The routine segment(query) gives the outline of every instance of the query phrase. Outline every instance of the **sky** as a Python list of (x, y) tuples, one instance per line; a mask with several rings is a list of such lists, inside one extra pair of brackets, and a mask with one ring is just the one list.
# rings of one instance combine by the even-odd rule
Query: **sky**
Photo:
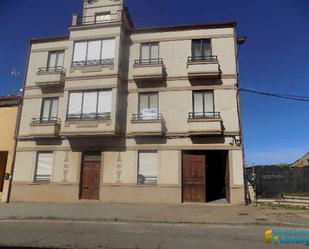
[[(288, 94), (309, 96), (309, 0), (222, 0), (218, 1), (198, 0), (184, 1), (174, 0), (125, 0), (136, 27), (188, 24), (228, 21), (233, 20), (237, 21), (237, 34), (247, 36), (247, 44), (241, 45), (239, 58), (240, 70), (240, 87), (263, 91)], [(244, 93), (241, 93), (242, 120), (244, 135), (245, 156), (247, 165), (262, 164), (291, 163), (309, 151), (309, 102), (300, 102)], [(73, 13), (81, 13), (82, 7), (82, 0), (0, 0), (0, 27), (1, 31), (0, 48), (0, 95), (6, 95), (19, 88), (22, 84), (26, 61), (28, 42), (30, 38), (68, 34), (68, 27)], [(11, 73), (14, 67), (19, 72), (20, 76), (12, 77)]]

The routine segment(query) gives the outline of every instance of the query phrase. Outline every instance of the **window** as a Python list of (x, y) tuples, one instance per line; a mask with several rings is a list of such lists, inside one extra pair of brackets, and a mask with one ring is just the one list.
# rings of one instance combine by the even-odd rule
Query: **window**
[(110, 21), (111, 17), (111, 13), (110, 11), (106, 11), (108, 12), (96, 13), (95, 18), (95, 23), (99, 23), (107, 21)]
[(138, 184), (156, 184), (157, 182), (157, 170), (158, 160), (157, 151), (142, 151), (144, 152), (139, 152), (139, 157), (138, 176)]
[(101, 40), (85, 41), (75, 42), (73, 60), (73, 66), (95, 65), (100, 64), (113, 64), (114, 62), (115, 39), (103, 39), (105, 40)]
[(59, 102), (58, 98), (44, 98), (42, 102), (41, 114), (40, 121), (42, 122), (46, 122), (55, 121), (58, 115), (58, 102)]
[(192, 57), (195, 58), (211, 57), (212, 55), (211, 44), (211, 40), (209, 39), (202, 39), (200, 40), (192, 40)]
[(52, 168), (53, 164), (53, 153), (51, 152), (39, 152), (37, 155), (37, 160), (36, 171), (34, 179), (36, 181), (50, 181), (51, 177)]
[(214, 117), (214, 100), (213, 91), (196, 91), (194, 92), (193, 93), (193, 111), (194, 117)]
[(158, 63), (159, 57), (159, 43), (143, 43), (141, 44), (140, 59), (141, 63), (149, 64), (154, 63)]
[(89, 119), (104, 118), (109, 118), (111, 113), (112, 97), (112, 90), (106, 91), (99, 91), (77, 92), (71, 92), (69, 95), (69, 103), (67, 119), (84, 119), (91, 118)]
[(139, 96), (139, 108), (138, 106), (139, 112), (139, 118), (142, 119), (157, 119), (158, 117), (158, 93), (140, 93)]
[(58, 68), (63, 66), (64, 60), (64, 51), (51, 51), (50, 53), (49, 51), (47, 67), (48, 71), (57, 70)]

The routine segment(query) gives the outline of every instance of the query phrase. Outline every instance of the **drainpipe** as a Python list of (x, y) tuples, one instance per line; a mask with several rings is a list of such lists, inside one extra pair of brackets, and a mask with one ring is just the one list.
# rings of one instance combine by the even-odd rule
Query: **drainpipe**
[(28, 72), (29, 60), (30, 59), (31, 41), (28, 46), (28, 51), (26, 64), (24, 76), (22, 89), (22, 93), (20, 97), (20, 101), (19, 103), (17, 116), (16, 121), (15, 131), (14, 138), (15, 142), (14, 147), (13, 158), (11, 168), (9, 184), (8, 193), (6, 202), (9, 202), (10, 200), (12, 185), (14, 170), (15, 166), (16, 154), (17, 145), (18, 141), (18, 137), (20, 126), (21, 116), (23, 104), (25, 89), (26, 81)]
[(243, 164), (243, 171), (244, 189), (245, 203), (246, 205), (250, 204), (250, 201), (248, 197), (248, 187), (247, 182), (245, 179), (246, 170), (245, 163), (245, 157), (243, 133), (242, 124), (241, 112), (240, 99), (240, 92), (239, 88), (240, 84), (239, 62), (239, 49), (240, 45), (245, 44), (246, 40), (246, 37), (242, 36), (243, 37), (237, 37), (236, 30), (236, 25), (234, 28), (235, 52), (236, 58), (236, 63), (237, 83), (237, 92), (236, 96), (237, 102), (237, 108), (239, 124), (239, 135), (241, 143), (242, 148)]

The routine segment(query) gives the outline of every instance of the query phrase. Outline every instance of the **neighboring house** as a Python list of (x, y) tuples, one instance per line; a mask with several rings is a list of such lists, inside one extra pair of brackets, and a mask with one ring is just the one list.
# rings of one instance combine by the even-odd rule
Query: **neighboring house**
[(18, 110), (20, 103), (20, 97), (16, 96), (7, 96), (3, 97), (0, 97), (0, 129), (1, 133), (0, 138), (0, 202), (7, 202), (10, 189), (11, 178), (13, 161), (14, 160), (15, 146), (16, 145), (15, 140), (16, 124), (17, 122)]
[(15, 167), (11, 201), (64, 202), (77, 202), (87, 200), (97, 200), (103, 202), (168, 203), (197, 202), (208, 202), (220, 199), (233, 203), (244, 203), (243, 166), (237, 73), (237, 47), (236, 26), (235, 22), (181, 26), (146, 28), (134, 28), (128, 12), (121, 0), (84, 1), (84, 12), (81, 19), (74, 15), (68, 36), (31, 40)]
[(290, 166), (292, 167), (296, 167), (300, 168), (309, 166), (309, 152), (307, 153), (303, 156), (303, 157), (299, 159)]

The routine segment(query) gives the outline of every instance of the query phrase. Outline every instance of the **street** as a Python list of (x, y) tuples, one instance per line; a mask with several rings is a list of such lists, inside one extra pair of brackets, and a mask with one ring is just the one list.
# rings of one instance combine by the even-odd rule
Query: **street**
[[(28, 247), (49, 248), (97, 248), (120, 249), (135, 249), (140, 248), (150, 249), (187, 248), (201, 249), (209, 248), (213, 249), (226, 248), (232, 249), (246, 248), (251, 249), (274, 248), (278, 248), (278, 246), (264, 244), (264, 231), (270, 227), (261, 226), (231, 225), (209, 225), (187, 224), (151, 223), (146, 223), (138, 222), (134, 223), (120, 222), (87, 222), (53, 221), (29, 221), (11, 220), (11, 221), (0, 221), (0, 248)], [(283, 248), (308, 248), (308, 247), (300, 245), (290, 245)]]

